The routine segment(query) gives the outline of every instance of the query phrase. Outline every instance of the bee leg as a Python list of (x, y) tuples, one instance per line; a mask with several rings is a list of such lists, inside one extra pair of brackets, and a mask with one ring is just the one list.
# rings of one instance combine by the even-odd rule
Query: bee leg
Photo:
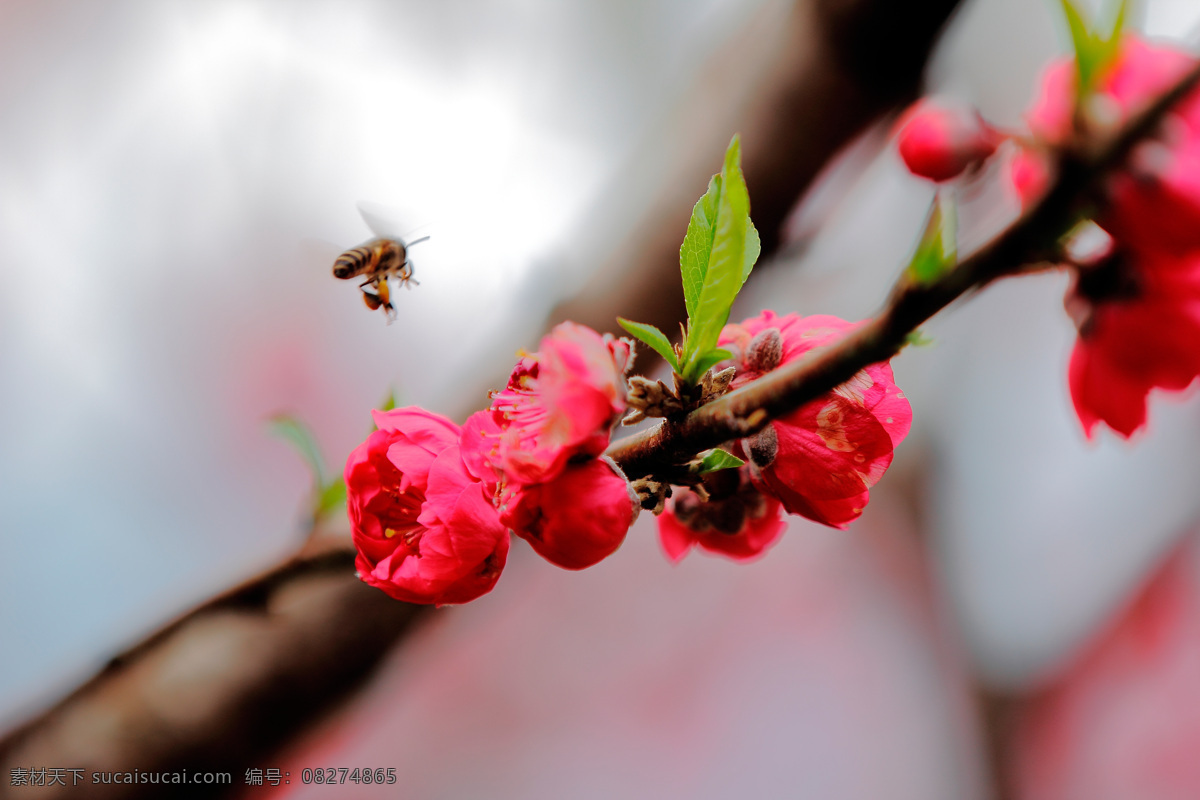
[(362, 295), (364, 303), (371, 310), (375, 310), (381, 307), (384, 303), (379, 296), (363, 288), (362, 289)]
[(419, 285), (419, 282), (413, 277), (414, 271), (414, 266), (410, 260), (401, 268), (399, 275), (399, 280), (405, 285), (406, 289), (411, 289), (413, 284)]

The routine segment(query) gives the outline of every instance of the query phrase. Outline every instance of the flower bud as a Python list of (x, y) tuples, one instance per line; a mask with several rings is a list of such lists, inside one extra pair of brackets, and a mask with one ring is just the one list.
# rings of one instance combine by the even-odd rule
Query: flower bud
[(782, 340), (780, 330), (775, 327), (770, 327), (759, 332), (750, 340), (745, 353), (746, 368), (759, 373), (766, 373), (778, 366), (781, 361), (783, 352)]
[(896, 135), (899, 152), (906, 166), (914, 175), (938, 182), (947, 181), (957, 177), (970, 167), (983, 161), (993, 154), (1001, 140), (1000, 135), (993, 129), (972, 109), (939, 101), (924, 99), (914, 104), (898, 122)]
[(770, 467), (774, 462), (778, 452), (779, 443), (777, 431), (773, 425), (768, 423), (762, 430), (743, 440), (743, 444), (751, 464), (760, 470)]

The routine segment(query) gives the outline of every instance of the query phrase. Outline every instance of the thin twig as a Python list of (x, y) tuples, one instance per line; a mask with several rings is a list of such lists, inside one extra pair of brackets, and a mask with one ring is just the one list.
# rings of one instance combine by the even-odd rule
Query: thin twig
[(1012, 224), (936, 280), (922, 285), (903, 277), (881, 313), (833, 345), (777, 369), (750, 384), (696, 410), (677, 422), (666, 421), (653, 429), (627, 437), (611, 445), (606, 452), (632, 478), (655, 475), (689, 459), (704, 450), (761, 429), (771, 419), (786, 415), (848, 380), (865, 367), (890, 359), (903, 348), (910, 333), (962, 295), (1019, 270), (1024, 264), (1054, 258), (1058, 239), (1071, 227), (1081, 207), (1101, 196), (1105, 178), (1124, 162), (1134, 147), (1153, 133), (1167, 112), (1200, 84), (1200, 62), (1173, 87), (1135, 117), (1093, 155), (1066, 151), (1058, 156), (1053, 185)]

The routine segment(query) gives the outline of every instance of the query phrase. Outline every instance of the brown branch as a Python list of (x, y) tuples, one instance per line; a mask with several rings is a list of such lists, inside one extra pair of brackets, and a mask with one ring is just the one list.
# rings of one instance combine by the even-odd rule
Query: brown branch
[(607, 452), (631, 478), (653, 475), (690, 459), (699, 452), (760, 430), (770, 419), (785, 415), (845, 382), (866, 366), (891, 359), (905, 344), (910, 333), (962, 295), (1018, 270), (1023, 265), (1054, 257), (1057, 242), (1077, 219), (1080, 207), (1100, 196), (1104, 179), (1125, 160), (1135, 145), (1154, 132), (1164, 115), (1200, 83), (1200, 63), (1175, 85), (1094, 152), (1068, 151), (1058, 156), (1055, 180), (1045, 194), (1014, 223), (938, 279), (922, 285), (904, 277), (881, 313), (837, 343), (775, 370), (760, 379), (694, 411), (678, 422), (664, 422), (656, 428), (616, 441)]
[[(265, 759), (330, 710), (339, 699), (366, 678), (391, 645), (428, 614), (427, 607), (399, 603), (354, 577), (354, 552), (340, 544), (311, 554), (300, 555), (200, 606), (114, 659), (98, 674), (58, 704), (0, 740), (0, 798), (33, 791), (37, 797), (140, 798), (163, 797), (171, 790), (149, 783), (92, 785), (91, 772), (230, 772), (232, 784), (189, 787), (178, 796), (217, 797), (244, 788), (246, 768), (271, 766)], [(69, 772), (63, 786), (30, 788), (9, 786), (11, 768), (83, 768), (85, 781), (74, 787)]]

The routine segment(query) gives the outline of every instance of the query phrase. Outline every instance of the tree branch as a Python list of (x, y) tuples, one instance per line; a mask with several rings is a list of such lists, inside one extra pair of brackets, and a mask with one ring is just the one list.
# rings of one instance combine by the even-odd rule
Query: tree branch
[(340, 544), (297, 556), (202, 605), (114, 659), (92, 679), (50, 709), (0, 740), (0, 797), (19, 796), (24, 787), (9, 787), (11, 768), (84, 768), (84, 784), (45, 786), (30, 789), (39, 797), (140, 798), (161, 797), (171, 789), (148, 783), (92, 785), (91, 772), (231, 772), (232, 784), (187, 787), (186, 797), (217, 797), (243, 787), (246, 768), (272, 766), (264, 762), (280, 747), (316, 721), (368, 675), (392, 644), (430, 614), (429, 608), (398, 602), (354, 578), (354, 551)]
[(866, 366), (888, 360), (903, 348), (911, 332), (962, 295), (1020, 269), (1023, 265), (1054, 257), (1057, 241), (1076, 220), (1081, 206), (1100, 197), (1103, 179), (1124, 162), (1135, 145), (1154, 132), (1166, 113), (1200, 83), (1200, 63), (1169, 91), (1163, 94), (1093, 153), (1070, 149), (1058, 155), (1053, 184), (1017, 221), (936, 280), (922, 285), (904, 277), (880, 314), (833, 345), (818, 350), (696, 410), (679, 421), (667, 421), (654, 428), (615, 442), (606, 452), (632, 479), (663, 472), (694, 457), (697, 453), (758, 431), (771, 419), (783, 416), (847, 381)]

